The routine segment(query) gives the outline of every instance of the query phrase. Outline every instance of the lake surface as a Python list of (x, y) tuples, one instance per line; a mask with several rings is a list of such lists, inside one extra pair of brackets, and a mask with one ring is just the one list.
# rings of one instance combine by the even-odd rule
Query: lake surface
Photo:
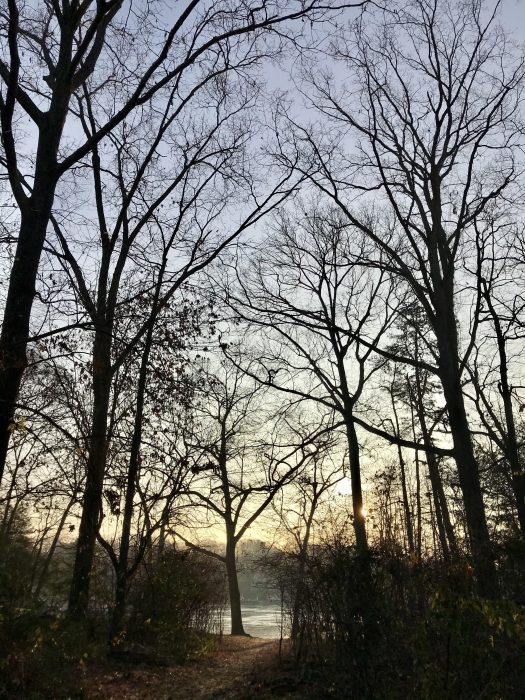
[[(242, 609), (244, 628), (247, 633), (253, 636), (270, 639), (273, 638), (279, 638), (281, 633), (281, 609), (279, 604), (265, 603), (242, 603)], [(224, 612), (224, 633), (229, 634), (231, 630), (229, 608), (227, 607)], [(284, 621), (285, 627), (282, 636), (288, 636), (286, 624), (287, 622), (286, 617)]]

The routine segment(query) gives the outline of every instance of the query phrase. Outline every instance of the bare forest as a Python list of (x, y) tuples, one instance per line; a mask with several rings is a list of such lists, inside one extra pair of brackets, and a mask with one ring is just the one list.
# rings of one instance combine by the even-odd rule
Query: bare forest
[[(524, 696), (525, 670), (525, 4), (508, 0), (0, 0), (0, 698), (226, 698), (516, 699)], [(261, 633), (254, 616), (264, 613), (271, 627)]]

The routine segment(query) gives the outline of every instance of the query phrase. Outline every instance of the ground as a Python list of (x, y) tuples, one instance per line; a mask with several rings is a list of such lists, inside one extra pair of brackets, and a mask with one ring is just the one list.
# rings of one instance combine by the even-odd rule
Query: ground
[(234, 637), (224, 636), (217, 650), (181, 666), (158, 667), (121, 665), (117, 670), (92, 669), (87, 686), (91, 690), (84, 696), (90, 700), (110, 700), (114, 699), (141, 700), (246, 700), (252, 698), (296, 698), (294, 677), (288, 671), (286, 642), (281, 646), (278, 640), (271, 640), (249, 637)]

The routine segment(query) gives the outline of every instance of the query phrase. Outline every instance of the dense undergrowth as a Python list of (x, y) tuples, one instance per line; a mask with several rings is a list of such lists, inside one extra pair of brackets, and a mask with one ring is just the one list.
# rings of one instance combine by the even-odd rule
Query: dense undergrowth
[(0, 593), (0, 698), (25, 698), (32, 700), (87, 697), (88, 669), (94, 666), (110, 666), (121, 663), (159, 665), (183, 662), (193, 655), (204, 653), (216, 645), (215, 633), (225, 599), (224, 583), (220, 572), (209, 560), (191, 552), (165, 551), (161, 557), (145, 563), (134, 579), (124, 626), (117, 636), (111, 634), (111, 606), (100, 580), (93, 583), (98, 595), (93, 598), (89, 618), (81, 622), (69, 618), (64, 606), (49, 605), (44, 596), (35, 600), (20, 582), (30, 580), (19, 576), (25, 560), (19, 541), (3, 548), (6, 559), (19, 566), (3, 570)]
[(515, 559), (511, 560), (502, 552), (500, 570), (503, 599), (487, 600), (475, 596), (471, 570), (465, 560), (447, 563), (431, 559), (418, 563), (396, 551), (375, 550), (365, 563), (357, 557), (352, 546), (339, 542), (323, 548), (310, 555), (300, 581), (293, 577), (293, 565), (287, 577), (293, 636), (292, 641), (295, 660), (307, 677), (315, 697), (462, 699), (486, 698), (511, 699), (522, 697), (525, 684), (525, 610), (518, 596), (518, 580), (523, 578)]
[[(375, 548), (366, 560), (358, 556), (352, 544), (340, 536), (310, 549), (303, 559), (282, 553), (273, 564), (290, 616), (292, 666), (288, 670), (298, 691), (290, 697), (319, 698), (422, 698), (431, 700), (484, 698), (511, 700), (522, 697), (525, 684), (525, 627), (523, 545), (519, 540), (508, 540), (499, 547), (498, 567), (502, 596), (498, 601), (477, 597), (472, 571), (464, 555), (448, 562), (433, 557), (417, 561), (394, 546)], [(216, 648), (218, 623), (226, 599), (222, 567), (195, 552), (168, 549), (145, 558), (132, 583), (124, 626), (117, 636), (111, 634), (112, 588), (107, 569), (96, 571), (89, 619), (80, 622), (70, 619), (58, 602), (59, 582), (36, 599), (22, 582), (30, 580), (28, 546), (21, 532), (9, 542), (0, 543), (6, 567), (1, 570), (0, 623), (0, 698), (26, 698), (34, 700), (89, 697), (89, 671), (96, 667), (110, 669), (123, 663), (159, 666), (181, 662)], [(261, 688), (260, 698), (272, 693), (272, 682)]]

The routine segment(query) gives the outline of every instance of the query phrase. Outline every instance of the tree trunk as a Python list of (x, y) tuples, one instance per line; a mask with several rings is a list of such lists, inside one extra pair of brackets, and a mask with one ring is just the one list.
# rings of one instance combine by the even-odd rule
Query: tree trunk
[[(416, 494), (415, 493), (416, 516), (416, 530), (415, 551), (417, 564), (420, 566), (422, 561), (422, 515), (421, 492), (421, 476), (419, 450), (415, 449), (414, 453), (415, 459)], [(417, 435), (415, 417), (415, 409), (413, 401), (410, 400), (411, 425), (413, 440), (417, 443)], [(412, 393), (408, 382), (408, 396), (412, 399)]]
[(447, 408), (454, 448), (455, 459), (464, 503), (466, 523), (478, 589), (481, 596), (491, 598), (499, 598), (499, 587), (487, 523), (480, 482), (478, 466), (475, 456), (465, 406), (461, 382), (456, 325), (453, 311), (438, 317), (435, 328), (438, 347), (440, 376)]
[(360, 453), (359, 444), (355, 427), (351, 414), (348, 411), (345, 417), (345, 422), (349, 453), (350, 474), (352, 491), (352, 501), (354, 524), (354, 529), (358, 554), (363, 555), (368, 555), (368, 548), (365, 519), (363, 508), (363, 501), (360, 464)]
[(243, 625), (240, 592), (239, 588), (236, 561), (236, 543), (230, 528), (228, 528), (225, 560), (228, 582), (231, 617), (231, 635), (246, 635)]
[(15, 256), (10, 276), (0, 340), (0, 484), (3, 476), (16, 404), (23, 374), (27, 366), (27, 347), (29, 335), (31, 310), (35, 294), (35, 285), (53, 199), (54, 186), (37, 201), (32, 197), (21, 211), (21, 220)]
[[(434, 498), (434, 506), (437, 510), (442, 529), (440, 536), (442, 539), (442, 547), (445, 555), (446, 549), (453, 556), (457, 555), (458, 549), (455, 531), (451, 519), (446, 495), (444, 490), (443, 483), (435, 454), (429, 451), (427, 454), (427, 462)], [(431, 441), (429, 438), (429, 446), (431, 446)]]
[(466, 522), (478, 592), (482, 597), (499, 598), (499, 586), (483, 501), (479, 472), (466, 411), (462, 385), (456, 313), (454, 306), (454, 283), (455, 263), (443, 225), (441, 195), (442, 177), (436, 167), (431, 174), (432, 197), (428, 200), (431, 210), (432, 228), (428, 243), (428, 259), (432, 284), (432, 301), (435, 312), (429, 320), (432, 324), (437, 342), (439, 374), (446, 404), (454, 447), (454, 453), (463, 500)]
[(416, 486), (416, 558), (418, 566), (421, 566), (422, 558), (422, 515), (421, 492), (421, 484), (420, 465), (419, 450), (415, 450), (415, 464)]
[(106, 326), (97, 328), (93, 348), (93, 401), (92, 428), (82, 512), (69, 600), (69, 612), (72, 616), (80, 618), (87, 616), (90, 580), (96, 540), (102, 511), (103, 484), (107, 450), (107, 425), (111, 386), (111, 328)]
[(430, 452), (426, 452), (428, 472), (432, 491), (432, 498), (437, 527), (439, 540), (444, 559), (448, 561), (450, 554), (454, 554), (457, 549), (454, 530), (451, 522), (450, 517), (437, 462), (434, 454)]
[[(43, 115), (39, 130), (32, 191), (28, 198), (21, 189), (15, 194), (21, 217), (15, 256), (10, 275), (0, 338), (0, 484), (3, 475), (7, 454), (10, 432), (22, 378), (27, 365), (27, 349), (30, 327), (30, 320), (40, 260), (51, 215), (57, 182), (57, 155), (66, 117), (70, 95), (70, 87), (65, 73), (58, 65), (56, 85), (48, 112)], [(61, 54), (61, 61), (68, 62), (68, 50)], [(11, 130), (13, 126), (2, 123), (2, 131)], [(19, 180), (18, 174), (12, 174), (11, 181)]]
[(148, 329), (142, 356), (138, 382), (136, 407), (133, 433), (127, 477), (122, 529), (116, 577), (115, 605), (114, 610), (111, 637), (121, 631), (125, 610), (128, 585), (128, 564), (135, 492), (140, 463), (140, 449), (142, 441), (142, 430), (145, 395), (148, 371), (148, 366), (152, 341), (154, 323), (152, 321)]
[(512, 473), (511, 482), (516, 504), (519, 525), (522, 537), (525, 537), (525, 470), (520, 460), (515, 431), (512, 437), (508, 428), (507, 426), (509, 449), (508, 457), (510, 466)]
[(485, 289), (484, 297), (487, 302), (490, 313), (492, 317), (496, 333), (500, 367), (500, 377), (499, 390), (503, 401), (506, 427), (506, 435), (503, 435), (504, 449), (511, 471), (511, 483), (515, 499), (517, 512), (521, 535), (525, 537), (525, 470), (521, 462), (518, 443), (512, 398), (512, 389), (510, 385), (508, 374), (508, 364), (505, 338), (497, 312), (492, 303), (489, 290)]
[(415, 405), (425, 449), (430, 482), (432, 490), (432, 495), (439, 539), (444, 558), (448, 559), (450, 554), (455, 555), (457, 551), (457, 542), (453, 526), (450, 518), (450, 514), (436, 455), (432, 450), (432, 439), (427, 424), (423, 399), (423, 388), (419, 369), (416, 367), (416, 400)]
[[(409, 553), (413, 554), (415, 549), (412, 517), (407, 486), (406, 473), (406, 465), (401, 447), (398, 443), (397, 448), (400, 471), (403, 505), (405, 520), (405, 527), (407, 536)], [(400, 427), (392, 386), (391, 391), (391, 400), (397, 433), (400, 438)]]

